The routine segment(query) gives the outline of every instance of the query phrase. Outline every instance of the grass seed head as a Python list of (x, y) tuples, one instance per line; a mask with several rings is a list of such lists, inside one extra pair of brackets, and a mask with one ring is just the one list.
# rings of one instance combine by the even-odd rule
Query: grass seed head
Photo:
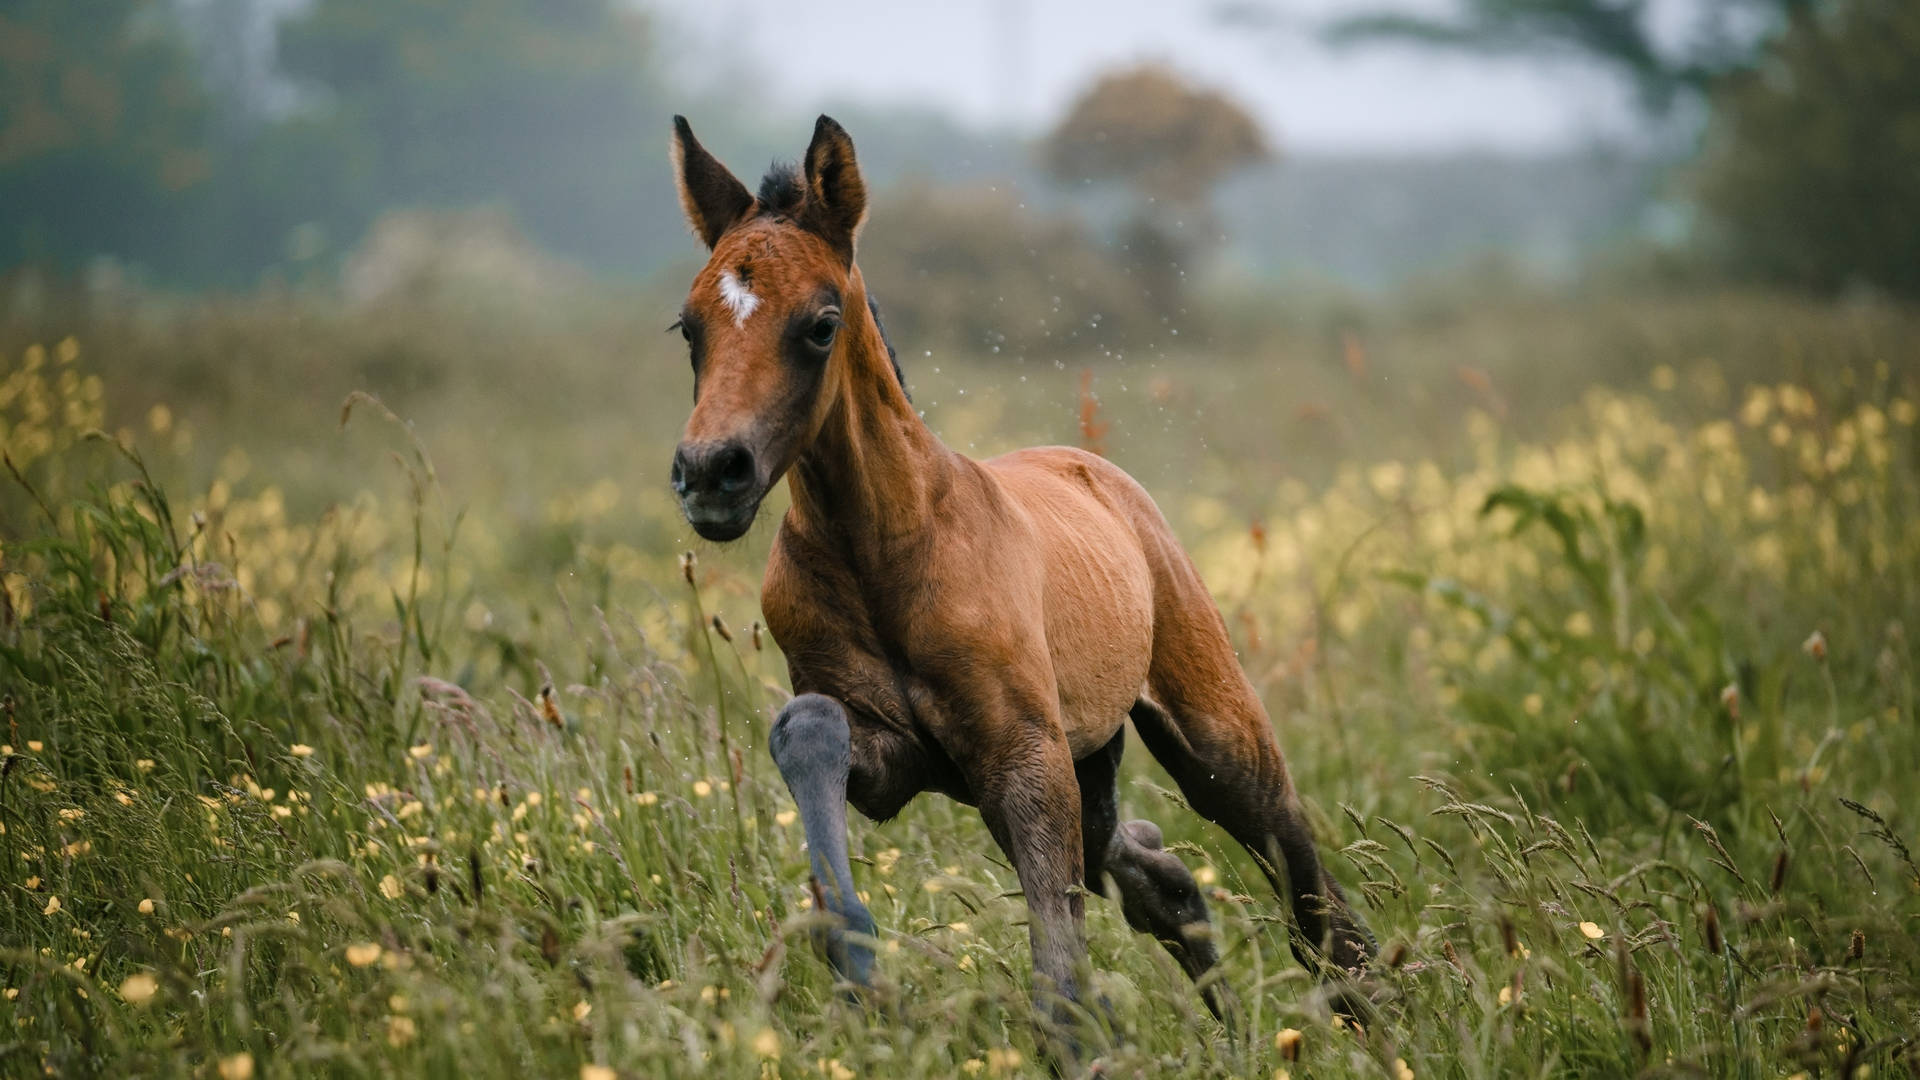
[(1802, 648), (1805, 653), (1817, 662), (1823, 662), (1827, 659), (1828, 648), (1827, 641), (1822, 631), (1816, 629), (1803, 643)]

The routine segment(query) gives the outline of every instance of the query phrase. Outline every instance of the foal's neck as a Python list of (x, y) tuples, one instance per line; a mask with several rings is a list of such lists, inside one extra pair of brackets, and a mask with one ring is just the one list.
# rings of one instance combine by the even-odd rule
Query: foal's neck
[(908, 400), (861, 287), (861, 295), (849, 298), (842, 342), (846, 358), (845, 375), (828, 392), (834, 395), (819, 433), (790, 473), (791, 515), (802, 533), (827, 540), (857, 559), (885, 561), (916, 541), (932, 518), (933, 506), (951, 481), (955, 457), (931, 432)]

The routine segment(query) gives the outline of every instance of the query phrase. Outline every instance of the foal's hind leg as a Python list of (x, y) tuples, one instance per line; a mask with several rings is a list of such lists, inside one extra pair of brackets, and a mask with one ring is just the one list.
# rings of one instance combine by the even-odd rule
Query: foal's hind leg
[[(1178, 858), (1163, 850), (1160, 830), (1150, 821), (1117, 822), (1117, 771), (1123, 753), (1125, 732), (1123, 727), (1105, 747), (1075, 764), (1081, 797), (1086, 886), (1093, 893), (1104, 896), (1107, 877), (1112, 879), (1119, 893), (1122, 913), (1133, 929), (1156, 937), (1192, 979), (1202, 981), (1219, 959), (1208, 910), (1197, 884)], [(1204, 984), (1201, 995), (1215, 1016), (1231, 1026), (1236, 1022), (1237, 1005), (1225, 982), (1215, 981)]]
[(847, 839), (847, 809), (850, 780), (864, 812), (877, 818), (889, 817), (921, 790), (913, 753), (896, 735), (853, 723), (842, 703), (820, 694), (801, 694), (788, 703), (776, 719), (768, 739), (771, 752), (795, 800), (806, 836), (815, 892), (823, 909), (840, 918), (841, 925), (828, 929), (820, 942), (835, 973), (844, 980), (863, 986), (871, 985), (873, 951), (866, 941), (876, 930), (870, 913), (858, 895), (851, 876)]
[(1174, 778), (1195, 810), (1225, 829), (1255, 857), (1277, 892), (1290, 899), (1295, 925), (1293, 952), (1303, 964), (1316, 971), (1326, 962), (1342, 973), (1363, 969), (1374, 949), (1370, 936), (1361, 927), (1338, 884), (1324, 868), (1284, 762), (1254, 692), (1235, 665), (1231, 679), (1191, 678), (1155, 678), (1153, 687), (1169, 708), (1142, 699), (1129, 714), (1149, 749)]

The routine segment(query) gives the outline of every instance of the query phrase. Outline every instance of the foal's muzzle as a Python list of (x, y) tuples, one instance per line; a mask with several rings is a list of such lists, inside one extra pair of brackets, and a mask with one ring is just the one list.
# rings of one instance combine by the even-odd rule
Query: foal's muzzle
[(683, 513), (698, 534), (708, 540), (723, 542), (738, 538), (750, 528), (764, 492), (753, 452), (743, 443), (736, 441), (683, 444), (677, 449), (671, 469), (671, 485), (681, 501)]

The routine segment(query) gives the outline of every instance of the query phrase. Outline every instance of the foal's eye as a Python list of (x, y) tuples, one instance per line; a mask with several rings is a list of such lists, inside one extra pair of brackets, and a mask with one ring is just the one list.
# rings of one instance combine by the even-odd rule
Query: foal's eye
[(839, 326), (839, 320), (830, 314), (819, 318), (807, 331), (807, 341), (816, 348), (827, 349), (833, 342)]

